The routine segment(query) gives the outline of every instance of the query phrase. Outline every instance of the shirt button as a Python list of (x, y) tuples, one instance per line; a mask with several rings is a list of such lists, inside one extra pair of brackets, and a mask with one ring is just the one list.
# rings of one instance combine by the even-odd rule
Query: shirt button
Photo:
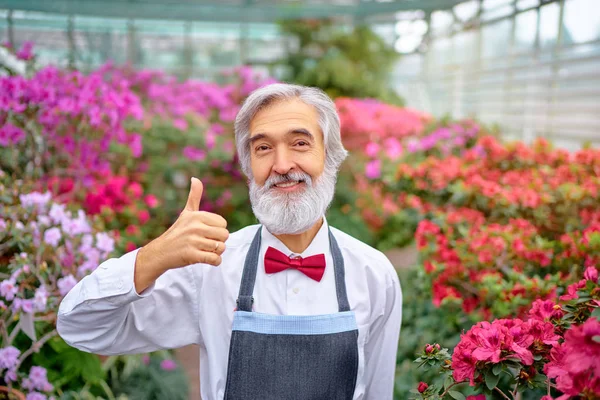
[(299, 288), (294, 288), (293, 291), (295, 294), (298, 294), (300, 290)]

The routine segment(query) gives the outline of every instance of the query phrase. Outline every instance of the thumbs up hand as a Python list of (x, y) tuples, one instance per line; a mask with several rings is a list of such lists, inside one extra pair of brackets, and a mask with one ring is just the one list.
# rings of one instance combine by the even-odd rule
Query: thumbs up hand
[(225, 250), (225, 242), (228, 238), (227, 221), (220, 215), (199, 210), (203, 191), (203, 183), (196, 178), (192, 178), (190, 190), (185, 207), (176, 221), (166, 232), (139, 250), (136, 261), (134, 278), (136, 289), (139, 293), (148, 287), (163, 273), (170, 269), (178, 268), (197, 263), (202, 263), (219, 266), (222, 260), (221, 255)]

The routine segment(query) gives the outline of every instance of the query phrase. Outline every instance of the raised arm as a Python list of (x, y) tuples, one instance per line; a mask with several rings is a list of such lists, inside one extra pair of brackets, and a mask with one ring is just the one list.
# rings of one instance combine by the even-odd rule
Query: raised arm
[(198, 211), (203, 189), (201, 182), (193, 177), (187, 204), (177, 220), (165, 233), (142, 248), (104, 262), (92, 273), (76, 285), (63, 300), (59, 309), (57, 327), (59, 333), (67, 343), (82, 350), (102, 354), (115, 354), (136, 353), (183, 346), (200, 340), (198, 317), (198, 290), (202, 277), (202, 268), (209, 267), (195, 264), (210, 264), (218, 267), (229, 234), (226, 221), (219, 215)]

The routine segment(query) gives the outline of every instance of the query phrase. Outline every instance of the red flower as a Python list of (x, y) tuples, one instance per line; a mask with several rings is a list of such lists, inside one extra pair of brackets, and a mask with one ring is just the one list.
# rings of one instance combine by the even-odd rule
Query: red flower
[(420, 382), (417, 389), (419, 393), (422, 393), (426, 391), (428, 387), (428, 384), (424, 382)]
[(564, 314), (560, 306), (556, 304), (550, 300), (541, 300), (539, 299), (533, 302), (531, 310), (529, 312), (529, 318), (544, 321), (549, 321), (552, 319), (560, 319)]
[(150, 219), (150, 214), (147, 210), (143, 209), (145, 210), (140, 210), (137, 215), (138, 220), (142, 226), (144, 224)]
[(151, 208), (155, 208), (158, 204), (158, 200), (155, 195), (149, 194), (144, 197), (144, 201), (147, 206)]

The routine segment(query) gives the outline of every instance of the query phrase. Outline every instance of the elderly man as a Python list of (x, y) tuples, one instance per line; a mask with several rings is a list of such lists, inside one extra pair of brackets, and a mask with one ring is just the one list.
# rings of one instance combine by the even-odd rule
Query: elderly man
[(347, 153), (341, 142), (339, 118), (333, 102), (319, 89), (286, 84), (274, 84), (253, 92), (245, 102), (235, 122), (237, 148), (243, 171), (248, 177), (252, 209), (260, 223), (229, 235), (225, 219), (218, 215), (198, 210), (203, 190), (202, 183), (193, 177), (187, 204), (174, 224), (162, 235), (141, 248), (114, 259), (107, 260), (69, 292), (61, 304), (58, 317), (58, 331), (67, 343), (85, 351), (103, 354), (139, 353), (199, 343), (202, 399), (284, 400), (391, 399), (401, 318), (402, 296), (397, 274), (389, 261), (382, 253), (328, 225), (324, 215), (333, 197), (337, 172)]

